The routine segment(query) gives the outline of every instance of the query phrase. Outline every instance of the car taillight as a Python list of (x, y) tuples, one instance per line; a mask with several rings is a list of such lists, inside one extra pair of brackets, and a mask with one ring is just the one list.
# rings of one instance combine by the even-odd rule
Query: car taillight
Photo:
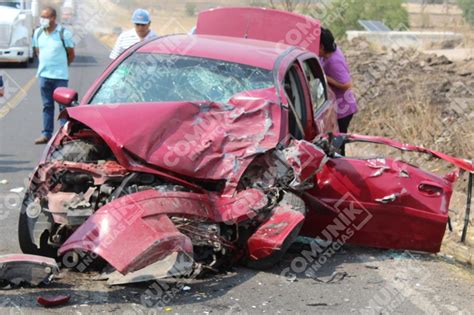
[(444, 188), (437, 186), (431, 184), (423, 183), (418, 186), (418, 190), (422, 193), (428, 196), (440, 196), (442, 193)]

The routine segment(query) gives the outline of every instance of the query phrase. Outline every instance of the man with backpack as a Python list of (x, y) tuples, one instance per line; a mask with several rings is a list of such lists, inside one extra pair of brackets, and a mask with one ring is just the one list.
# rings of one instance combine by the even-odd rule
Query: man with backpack
[[(68, 67), (74, 59), (75, 55), (74, 50), (74, 43), (72, 37), (72, 33), (56, 22), (57, 13), (55, 9), (51, 7), (47, 7), (41, 12), (40, 27), (36, 29), (33, 38), (33, 45), (39, 60), (39, 64), (37, 74), (39, 81), (43, 107), (43, 127), (42, 136), (35, 140), (35, 144), (46, 144), (52, 136), (54, 125), (54, 107), (53, 92), (58, 87), (67, 87), (69, 78)], [(60, 111), (64, 107), (60, 105)], [(63, 120), (60, 124), (64, 124)]]

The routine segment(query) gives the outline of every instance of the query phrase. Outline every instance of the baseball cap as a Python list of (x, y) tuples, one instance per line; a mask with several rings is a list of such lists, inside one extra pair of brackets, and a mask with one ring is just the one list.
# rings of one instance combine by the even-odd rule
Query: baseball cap
[(143, 9), (136, 9), (133, 14), (132, 17), (132, 23), (137, 24), (146, 24), (150, 23), (150, 16), (148, 11)]

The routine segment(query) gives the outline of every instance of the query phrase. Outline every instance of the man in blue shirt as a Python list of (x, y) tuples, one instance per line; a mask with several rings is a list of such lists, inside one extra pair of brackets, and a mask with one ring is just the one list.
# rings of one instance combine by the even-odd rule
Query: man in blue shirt
[[(35, 144), (42, 144), (47, 143), (52, 136), (54, 125), (54, 107), (53, 92), (58, 87), (67, 87), (69, 78), (68, 67), (75, 57), (74, 50), (74, 43), (72, 37), (72, 33), (56, 22), (57, 13), (55, 9), (51, 7), (47, 7), (42, 11), (40, 21), (41, 26), (35, 31), (33, 38), (33, 45), (40, 61), (37, 73), (39, 80), (40, 87), (43, 106), (43, 127), (42, 136), (35, 140)], [(60, 106), (61, 111), (64, 106)], [(64, 124), (63, 120), (60, 124)]]

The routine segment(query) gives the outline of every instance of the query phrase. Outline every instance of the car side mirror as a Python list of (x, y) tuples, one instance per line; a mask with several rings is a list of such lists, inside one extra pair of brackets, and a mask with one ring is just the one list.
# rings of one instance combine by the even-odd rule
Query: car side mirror
[(59, 87), (54, 90), (53, 97), (54, 100), (61, 105), (68, 107), (69, 107), (74, 104), (73, 103), (78, 101), (78, 94), (75, 90), (63, 87)]

